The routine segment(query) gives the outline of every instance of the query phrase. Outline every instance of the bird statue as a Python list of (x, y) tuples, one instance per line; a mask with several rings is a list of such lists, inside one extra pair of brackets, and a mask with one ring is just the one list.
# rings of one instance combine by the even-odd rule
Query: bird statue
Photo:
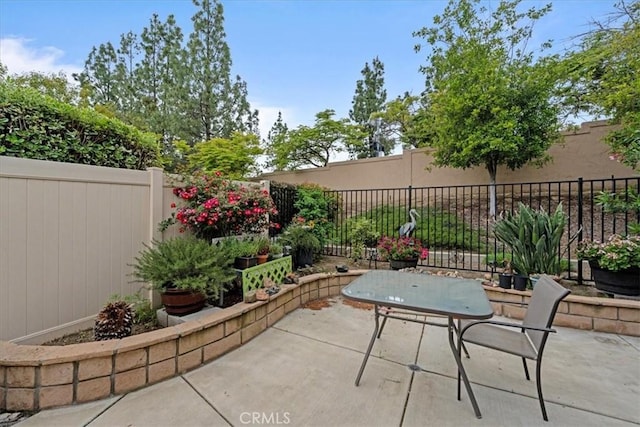
[(415, 216), (421, 217), (420, 216), (414, 208), (409, 211), (409, 215), (411, 219), (411, 221), (406, 223), (399, 228), (399, 236), (402, 237), (410, 237), (412, 233), (413, 233), (416, 227), (416, 220)]

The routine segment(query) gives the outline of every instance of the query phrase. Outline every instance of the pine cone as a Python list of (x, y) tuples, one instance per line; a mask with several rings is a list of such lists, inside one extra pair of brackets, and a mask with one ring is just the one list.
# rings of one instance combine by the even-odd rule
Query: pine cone
[(131, 335), (134, 315), (132, 308), (134, 306), (122, 301), (115, 301), (117, 302), (108, 303), (98, 314), (95, 322), (94, 333), (96, 341), (122, 338)]

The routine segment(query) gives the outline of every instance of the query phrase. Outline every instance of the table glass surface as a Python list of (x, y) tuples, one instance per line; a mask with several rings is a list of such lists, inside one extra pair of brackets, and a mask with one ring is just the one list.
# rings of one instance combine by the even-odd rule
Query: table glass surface
[(348, 298), (377, 305), (403, 308), (421, 312), (439, 314), (456, 318), (485, 319), (492, 317), (493, 310), (481, 284), (477, 280), (445, 277), (427, 274), (406, 273), (388, 270), (375, 270), (364, 274), (349, 284), (342, 290), (342, 294)]

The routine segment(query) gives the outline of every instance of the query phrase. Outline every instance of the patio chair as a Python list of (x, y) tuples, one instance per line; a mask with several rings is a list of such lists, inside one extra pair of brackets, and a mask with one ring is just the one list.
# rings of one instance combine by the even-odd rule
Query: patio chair
[[(550, 332), (557, 332), (551, 328), (559, 304), (570, 292), (550, 278), (549, 276), (543, 275), (534, 287), (527, 311), (522, 323), (511, 323), (491, 320), (475, 321), (469, 321), (461, 320), (458, 347), (459, 356), (463, 347), (468, 358), (469, 357), (465, 343), (470, 343), (519, 356), (522, 358), (526, 379), (530, 380), (526, 359), (536, 360), (536, 381), (539, 401), (544, 421), (548, 421), (547, 414), (543, 398), (541, 382), (541, 365), (544, 347)], [(458, 373), (458, 400), (460, 400), (460, 373)]]

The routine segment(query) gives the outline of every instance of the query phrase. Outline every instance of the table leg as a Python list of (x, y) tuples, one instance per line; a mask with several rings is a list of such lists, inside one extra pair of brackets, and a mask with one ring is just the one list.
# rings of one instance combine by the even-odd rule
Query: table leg
[(375, 305), (375, 327), (369, 344), (361, 366), (354, 385), (358, 386), (369, 356), (372, 349), (374, 343), (378, 334), (379, 326), (379, 309), (377, 305)]
[[(460, 355), (459, 350), (456, 346), (454, 342), (453, 334), (454, 328), (453, 318), (449, 316), (448, 321), (448, 327), (449, 343), (458, 367), (458, 373), (462, 378), (468, 395), (471, 401), (476, 417), (480, 419), (482, 417), (479, 408), (472, 390), (467, 376), (462, 364)], [(458, 393), (458, 399), (460, 399), (460, 395)]]

